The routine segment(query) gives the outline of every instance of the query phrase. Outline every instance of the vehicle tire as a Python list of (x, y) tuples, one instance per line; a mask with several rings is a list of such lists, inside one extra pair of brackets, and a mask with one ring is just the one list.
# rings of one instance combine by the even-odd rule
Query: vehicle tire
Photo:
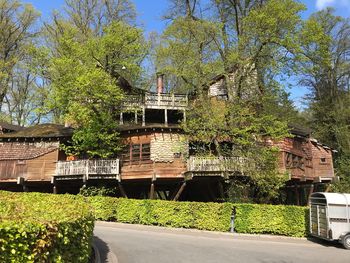
[(350, 234), (348, 234), (344, 236), (342, 240), (342, 243), (345, 249), (350, 249)]

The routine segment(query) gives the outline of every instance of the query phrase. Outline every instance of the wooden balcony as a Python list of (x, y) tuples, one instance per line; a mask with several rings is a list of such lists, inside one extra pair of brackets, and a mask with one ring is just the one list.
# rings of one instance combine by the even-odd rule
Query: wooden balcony
[(120, 172), (119, 159), (114, 159), (112, 160), (90, 160), (68, 161), (61, 161), (57, 162), (56, 167), (55, 180), (68, 180), (81, 179), (85, 180), (94, 179), (115, 179), (119, 180)]
[(187, 95), (168, 94), (158, 93), (148, 93), (141, 95), (127, 95), (122, 106), (127, 109), (132, 108), (158, 109), (172, 109), (183, 110), (187, 108), (188, 104), (188, 99)]
[(246, 158), (240, 157), (197, 157), (191, 156), (187, 162), (187, 167), (188, 173), (192, 174), (207, 176), (225, 176), (232, 175), (236, 173), (243, 175), (246, 173), (249, 164)]

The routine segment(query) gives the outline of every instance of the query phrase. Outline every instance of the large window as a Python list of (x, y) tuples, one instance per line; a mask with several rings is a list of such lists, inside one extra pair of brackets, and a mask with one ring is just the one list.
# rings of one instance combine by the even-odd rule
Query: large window
[(297, 168), (304, 169), (304, 158), (300, 156), (290, 153), (287, 152), (285, 155), (285, 158), (286, 168), (292, 169), (293, 168)]
[(123, 162), (128, 163), (132, 163), (144, 161), (149, 161), (150, 159), (150, 144), (148, 143), (146, 144), (129, 144), (131, 145), (125, 147), (123, 151), (123, 155), (122, 156)]

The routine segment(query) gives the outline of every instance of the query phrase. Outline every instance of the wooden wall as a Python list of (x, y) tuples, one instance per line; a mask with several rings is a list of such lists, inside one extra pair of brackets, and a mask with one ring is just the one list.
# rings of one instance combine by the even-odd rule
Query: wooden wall
[(55, 172), (56, 163), (58, 159), (58, 149), (48, 153), (37, 158), (32, 159), (28, 160), (4, 160), (0, 161), (0, 181), (16, 181), (18, 177), (23, 177), (29, 181), (50, 181)]
[(184, 143), (182, 135), (177, 133), (165, 132), (151, 132), (147, 133), (143, 133), (130, 135), (124, 137), (126, 144), (150, 144), (150, 158), (149, 160), (133, 162), (126, 162), (122, 161), (121, 174), (122, 179), (142, 179), (158, 177), (159, 178), (181, 178), (186, 170), (186, 164), (183, 157), (183, 154), (179, 154), (185, 144), (188, 148), (188, 143)]
[(286, 138), (274, 145), (279, 146), (280, 152), (279, 165), (282, 172), (286, 171), (290, 174), (292, 178), (299, 178), (303, 177), (307, 179), (313, 179), (317, 177), (334, 177), (334, 172), (332, 156), (332, 151), (327, 147), (325, 147), (318, 143), (309, 139), (305, 138), (293, 137), (295, 138)]

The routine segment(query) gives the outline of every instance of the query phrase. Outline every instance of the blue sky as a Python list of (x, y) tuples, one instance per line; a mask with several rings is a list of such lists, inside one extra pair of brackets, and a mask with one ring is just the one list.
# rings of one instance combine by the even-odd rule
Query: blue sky
[[(166, 24), (161, 18), (168, 6), (168, 0), (134, 0), (138, 15), (138, 21), (144, 28), (147, 33), (154, 31), (161, 33)], [(336, 14), (345, 17), (350, 17), (350, 0), (300, 0), (307, 6), (307, 10), (301, 15), (306, 19), (311, 13), (329, 6), (335, 8)], [(35, 8), (41, 12), (42, 16), (42, 20), (47, 20), (53, 9), (60, 9), (65, 1), (63, 0), (23, 0), (24, 2), (31, 3)], [(299, 87), (295, 87), (290, 90), (291, 94), (291, 97), (299, 108), (303, 108), (302, 99), (307, 91), (305, 88)]]

